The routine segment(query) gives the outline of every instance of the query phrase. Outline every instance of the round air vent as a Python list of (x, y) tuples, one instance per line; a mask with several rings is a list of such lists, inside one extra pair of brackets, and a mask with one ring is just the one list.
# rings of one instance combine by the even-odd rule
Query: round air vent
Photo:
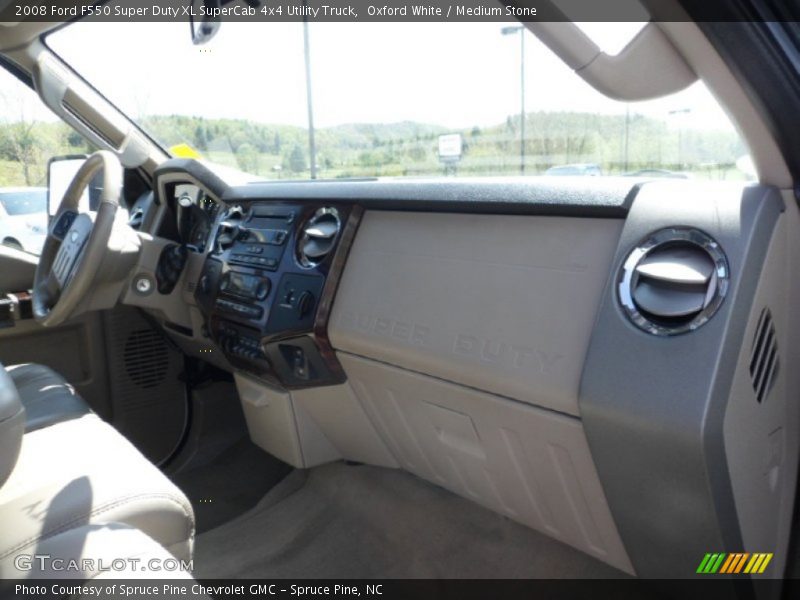
[(234, 205), (225, 211), (218, 225), (214, 241), (214, 253), (220, 253), (233, 245), (240, 231), (240, 226), (246, 212), (240, 205)]
[(337, 210), (333, 208), (320, 208), (303, 226), (298, 237), (297, 252), (298, 262), (304, 267), (309, 268), (320, 264), (333, 250), (341, 227), (341, 223)]
[(651, 334), (669, 336), (693, 331), (708, 321), (719, 307), (727, 292), (729, 281), (729, 269), (726, 257), (715, 240), (699, 230), (688, 228), (670, 228), (656, 232), (641, 243), (632, 251), (623, 264), (618, 286), (619, 299), (626, 314), (635, 325)]

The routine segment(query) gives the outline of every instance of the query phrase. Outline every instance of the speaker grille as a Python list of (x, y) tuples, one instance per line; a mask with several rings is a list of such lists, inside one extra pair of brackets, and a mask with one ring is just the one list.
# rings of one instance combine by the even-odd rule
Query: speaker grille
[(771, 312), (768, 308), (764, 308), (761, 313), (752, 344), (751, 359), (749, 368), (753, 387), (757, 400), (760, 404), (767, 397), (773, 386), (779, 370), (780, 364), (777, 341), (777, 334)]
[(125, 368), (132, 382), (142, 388), (149, 389), (157, 386), (163, 382), (167, 374), (168, 368), (168, 349), (164, 340), (159, 334), (152, 329), (140, 329), (130, 333), (125, 344), (124, 354)]
[(181, 377), (183, 369), (183, 356), (164, 339), (159, 331), (154, 329), (138, 310), (127, 307), (119, 307), (111, 311), (105, 311), (104, 318), (107, 340), (109, 373), (113, 415), (112, 424), (125, 435), (153, 462), (159, 463), (170, 455), (183, 435), (188, 416), (186, 389)]

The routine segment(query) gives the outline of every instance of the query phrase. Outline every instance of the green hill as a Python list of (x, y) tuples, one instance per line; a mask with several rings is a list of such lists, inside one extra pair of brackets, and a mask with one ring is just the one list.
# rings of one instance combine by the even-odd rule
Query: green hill
[[(571, 112), (531, 112), (526, 115), (526, 174), (538, 174), (555, 165), (577, 163), (597, 163), (607, 175), (653, 167), (690, 172), (714, 178), (742, 177), (732, 166), (747, 150), (734, 132), (677, 129), (660, 120), (640, 115), (605, 115)], [(453, 172), (458, 175), (495, 175), (520, 173), (519, 115), (490, 126), (453, 130), (437, 125), (406, 121), (388, 124), (356, 123), (315, 129), (318, 176), (327, 178), (348, 177), (441, 175), (445, 170), (438, 158), (438, 135), (459, 132), (463, 140), (463, 156)], [(211, 119), (180, 115), (148, 116), (141, 125), (156, 139), (168, 147), (180, 143), (188, 143), (208, 159), (267, 178), (299, 178), (309, 176), (308, 135), (306, 128), (236, 119)], [(42, 185), (46, 179), (46, 161), (52, 155), (90, 151), (83, 140), (63, 123), (0, 123), (0, 185)]]

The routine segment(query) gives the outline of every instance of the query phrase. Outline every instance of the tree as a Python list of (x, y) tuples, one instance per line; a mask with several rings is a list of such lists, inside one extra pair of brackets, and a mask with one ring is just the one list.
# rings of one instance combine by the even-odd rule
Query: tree
[(44, 144), (39, 133), (36, 120), (28, 117), (24, 99), (20, 97), (13, 97), (5, 93), (0, 93), (4, 105), (3, 116), (7, 118), (12, 115), (16, 116), (16, 121), (10, 122), (6, 121), (2, 136), (3, 150), (10, 160), (20, 163), (22, 170), (22, 175), (26, 185), (31, 186), (41, 182), (44, 178)]
[(208, 147), (208, 143), (204, 128), (202, 124), (201, 124), (196, 127), (195, 132), (195, 141), (198, 149), (203, 151), (207, 151)]
[(259, 166), (259, 155), (255, 147), (248, 143), (243, 143), (237, 148), (235, 155), (238, 166), (243, 171), (254, 174), (258, 174)]
[(81, 134), (76, 131), (72, 129), (68, 130), (66, 140), (68, 145), (72, 148), (81, 149), (85, 149), (86, 145), (86, 141)]
[(306, 170), (307, 165), (305, 153), (300, 145), (295, 145), (290, 153), (288, 163), (289, 169), (293, 172), (298, 173)]
[(44, 177), (43, 172), (43, 145), (36, 131), (36, 121), (26, 119), (22, 112), (19, 121), (9, 124), (4, 128), (3, 143), (6, 153), (11, 160), (20, 163), (25, 185), (32, 186), (42, 181)]

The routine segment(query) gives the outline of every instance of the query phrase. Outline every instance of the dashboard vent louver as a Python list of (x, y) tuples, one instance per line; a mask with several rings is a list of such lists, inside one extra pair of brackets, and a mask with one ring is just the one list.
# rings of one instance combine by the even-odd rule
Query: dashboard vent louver
[(128, 221), (128, 225), (135, 230), (140, 230), (142, 225), (144, 221), (144, 210), (140, 207), (134, 209), (131, 213)]
[(308, 268), (318, 265), (329, 255), (334, 248), (341, 228), (341, 222), (337, 211), (333, 208), (321, 208), (304, 224), (298, 237), (297, 250), (297, 259), (302, 266)]
[(752, 345), (750, 364), (749, 368), (753, 387), (757, 400), (760, 404), (767, 396), (771, 390), (777, 377), (780, 365), (777, 343), (777, 334), (771, 312), (768, 308), (764, 308), (761, 312)]
[(695, 330), (709, 320), (721, 303), (727, 291), (729, 274), (727, 260), (716, 242), (704, 233), (690, 228), (669, 228), (655, 233), (633, 250), (624, 263), (618, 288), (620, 301), (626, 313), (633, 323), (645, 331), (657, 335), (674, 335)]
[(214, 242), (214, 248), (213, 252), (220, 253), (233, 245), (240, 233), (240, 229), (241, 223), (245, 216), (245, 211), (240, 205), (234, 205), (226, 210), (218, 226)]

